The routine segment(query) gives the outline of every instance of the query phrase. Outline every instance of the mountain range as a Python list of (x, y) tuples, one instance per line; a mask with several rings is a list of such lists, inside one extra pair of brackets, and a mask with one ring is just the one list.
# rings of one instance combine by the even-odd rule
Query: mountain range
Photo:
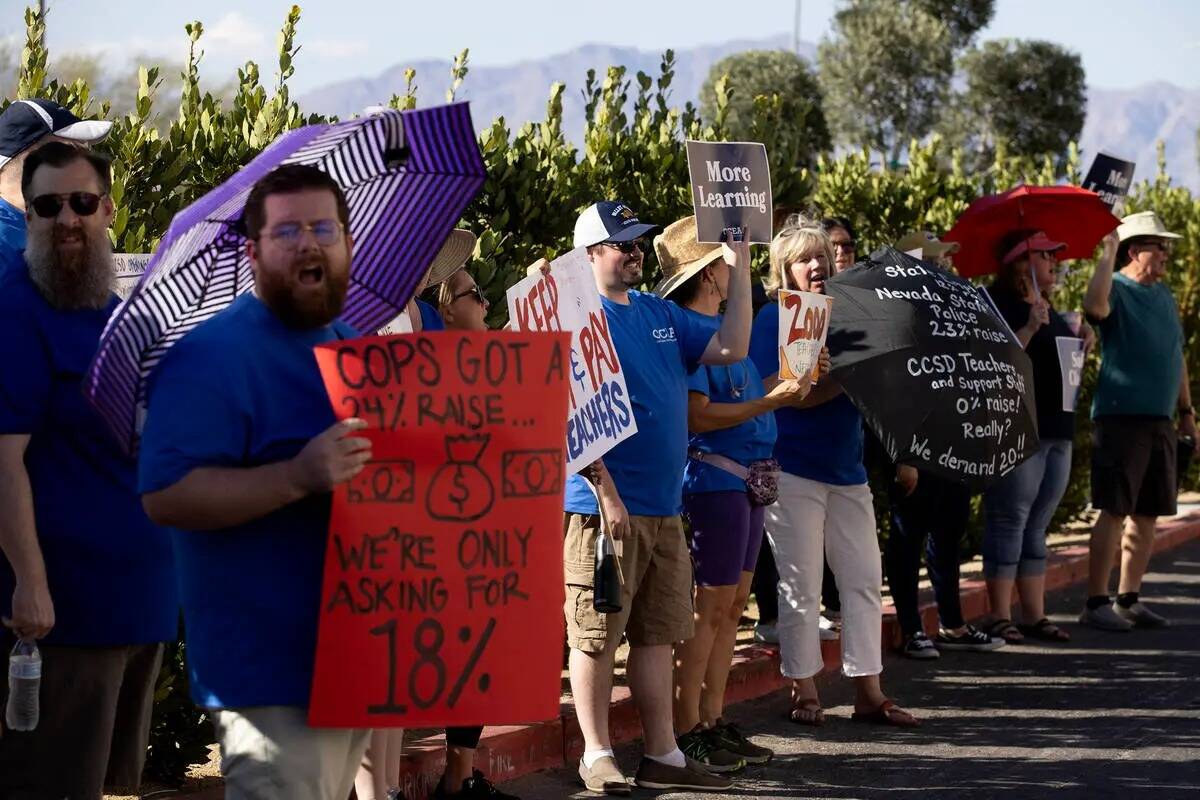
[[(1197, 130), (1200, 126), (1200, 91), (1157, 81), (1131, 89), (1088, 88), (1086, 121), (1080, 138), (1084, 171), (1098, 150), (1138, 163), (1135, 180), (1152, 176), (1156, 168), (1156, 142), (1165, 142), (1168, 171), (1174, 182), (1200, 192), (1200, 165), (1197, 150)], [(564, 81), (564, 132), (574, 142), (582, 141), (584, 106), (581, 92), (588, 69), (595, 69), (601, 80), (608, 65), (625, 65), (630, 78), (639, 70), (658, 77), (662, 53), (602, 44), (587, 44), (562, 53), (505, 66), (472, 66), (455, 99), (470, 101), (476, 126), (482, 128), (501, 115), (512, 130), (543, 117), (551, 83)], [(348, 117), (404, 91), (406, 67), (415, 69), (418, 101), (422, 106), (442, 101), (450, 80), (451, 60), (431, 60), (393, 66), (376, 77), (361, 77), (317, 87), (298, 98), (303, 110)], [(781, 35), (759, 40), (739, 40), (675, 50), (675, 75), (670, 88), (672, 104), (697, 103), (700, 89), (713, 63), (728, 55), (752, 49), (790, 49), (790, 37)], [(815, 57), (816, 46), (802, 41), (798, 52), (812, 61)]]

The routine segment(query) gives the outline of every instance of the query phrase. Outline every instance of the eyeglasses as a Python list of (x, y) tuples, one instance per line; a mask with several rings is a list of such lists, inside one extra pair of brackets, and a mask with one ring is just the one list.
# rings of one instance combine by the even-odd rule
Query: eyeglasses
[(837, 250), (851, 253), (856, 251), (856, 242), (853, 240), (848, 240), (846, 241), (835, 241), (831, 243), (836, 251)]
[(1156, 241), (1148, 241), (1146, 242), (1139, 243), (1138, 247), (1145, 249), (1156, 249), (1161, 252), (1169, 255), (1172, 251), (1172, 246), (1170, 242)]
[(288, 222), (277, 225), (267, 233), (270, 239), (286, 249), (297, 249), (305, 231), (311, 231), (316, 242), (320, 247), (328, 247), (336, 244), (341, 240), (344, 227), (341, 222), (331, 219), (324, 219), (309, 223)]
[(626, 255), (630, 255), (637, 251), (644, 253), (647, 248), (647, 241), (643, 238), (639, 238), (631, 241), (621, 242), (602, 242), (603, 245), (617, 250)]
[(487, 304), (486, 298), (480, 287), (477, 285), (470, 289), (452, 296), (451, 301), (453, 302), (465, 297), (472, 296), (482, 306)]
[(96, 213), (103, 195), (87, 192), (74, 192), (66, 194), (45, 194), (34, 197), (29, 204), (40, 218), (54, 218), (60, 214), (65, 204), (78, 216), (90, 216)]

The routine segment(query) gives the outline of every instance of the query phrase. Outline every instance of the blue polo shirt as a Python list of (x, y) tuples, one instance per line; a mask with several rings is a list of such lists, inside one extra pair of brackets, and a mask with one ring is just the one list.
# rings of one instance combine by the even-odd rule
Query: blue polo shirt
[[(180, 578), (192, 696), (197, 705), (213, 709), (266, 705), (307, 706), (309, 702), (330, 508), (330, 495), (314, 495), (245, 524), (216, 531), (174, 530), (173, 537)], [(306, 332), (287, 328), (256, 296), (246, 293), (173, 346), (152, 378), (140, 460), (140, 489), (144, 494), (169, 487), (200, 466), (254, 468), (290, 458), (336, 421), (312, 350), (316, 344), (357, 335), (342, 322)]]
[[(776, 439), (776, 423), (773, 413), (763, 413), (736, 426), (699, 434), (691, 433), (688, 451), (697, 450), (703, 453), (718, 454), (747, 466), (752, 462), (772, 457)], [(751, 359), (747, 358), (735, 364), (722, 366), (701, 365), (688, 377), (688, 391), (708, 396), (710, 403), (742, 403), (765, 397), (761, 374)], [(684, 475), (683, 494), (723, 491), (746, 491), (745, 481), (722, 468), (689, 458)], [(715, 333), (722, 317), (704, 315), (685, 308), (685, 313), (710, 326)]]
[(436, 308), (430, 304), (417, 298), (415, 301), (420, 313), (423, 332), (429, 332), (446, 330), (444, 322)]
[(26, 222), (24, 214), (5, 200), (0, 199), (0, 268), (8, 266), (10, 262), (18, 261), (23, 264), (22, 254), (26, 245)]
[[(104, 327), (118, 302), (114, 294), (104, 309), (59, 311), (45, 300), (30, 278), (22, 257), (19, 268), (9, 263), (0, 273), (0, 340), (5, 341), (5, 362), (0, 372), (0, 434), (29, 434), (24, 460), (32, 490), (35, 527), (45, 566), (57, 623), (43, 642), (56, 645), (101, 646), (141, 644), (173, 640), (178, 634), (179, 606), (169, 536), (146, 518), (136, 488), (136, 465), (86, 400), (82, 383)], [(0, 553), (0, 616), (10, 616), (14, 577), (8, 561)]]
[[(774, 454), (782, 469), (791, 474), (811, 480), (834, 485), (856, 485), (866, 483), (867, 477), (863, 462), (863, 423), (858, 410), (844, 393), (827, 402), (807, 409), (781, 408), (774, 412), (778, 430)], [(778, 339), (779, 307), (776, 301), (761, 308), (752, 326), (750, 356), (762, 375), (770, 376), (779, 373), (779, 348)]]
[[(645, 516), (669, 516), (680, 513), (682, 502), (682, 479), (687, 457), (687, 374), (695, 369), (715, 331), (710, 324), (698, 320), (673, 303), (649, 293), (630, 291), (628, 305), (601, 298), (611, 337), (621, 365), (638, 431), (602, 456), (629, 514)], [(570, 513), (597, 514), (595, 497), (577, 475), (568, 480), (564, 509)]]

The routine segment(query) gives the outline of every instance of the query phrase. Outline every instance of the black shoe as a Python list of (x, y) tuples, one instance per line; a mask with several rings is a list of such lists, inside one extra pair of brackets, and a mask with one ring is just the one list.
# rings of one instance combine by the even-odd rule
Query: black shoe
[(935, 660), (939, 658), (940, 654), (932, 642), (924, 632), (918, 632), (906, 638), (901, 650), (902, 655), (910, 659), (925, 660)]
[(771, 750), (753, 743), (745, 736), (735, 724), (719, 720), (712, 730), (712, 735), (721, 748), (741, 757), (748, 764), (764, 764), (769, 762), (775, 753)]
[(481, 800), (485, 798), (492, 800), (520, 800), (515, 796), (502, 792), (486, 779), (481, 771), (474, 769), (472, 777), (465, 780), (460, 791), (454, 794), (448, 793), (445, 787), (445, 776), (443, 775), (432, 796), (432, 800), (449, 800), (454, 797), (460, 800)]
[(936, 645), (939, 649), (984, 652), (995, 650), (1003, 647), (1005, 643), (1004, 639), (994, 638), (982, 632), (970, 625), (967, 625), (963, 634), (956, 634), (945, 629), (939, 630), (936, 639)]
[(712, 730), (705, 730), (698, 725), (695, 729), (677, 738), (677, 745), (685, 756), (700, 764), (711, 773), (729, 773), (741, 771), (745, 768), (746, 762), (744, 758), (724, 748)]

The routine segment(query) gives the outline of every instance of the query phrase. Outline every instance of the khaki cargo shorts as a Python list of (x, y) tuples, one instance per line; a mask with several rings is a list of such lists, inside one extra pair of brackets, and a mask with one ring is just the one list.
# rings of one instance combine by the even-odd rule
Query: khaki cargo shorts
[(622, 612), (610, 614), (598, 613), (593, 606), (593, 588), (595, 564), (595, 543), (599, 528), (599, 516), (567, 513), (564, 522), (564, 561), (566, 585), (565, 614), (569, 647), (596, 654), (609, 646), (615, 647), (624, 633), (632, 647), (673, 644), (693, 636), (693, 581), (692, 566), (680, 517), (630, 516), (631, 534), (623, 540), (619, 562), (625, 578), (622, 594)]

